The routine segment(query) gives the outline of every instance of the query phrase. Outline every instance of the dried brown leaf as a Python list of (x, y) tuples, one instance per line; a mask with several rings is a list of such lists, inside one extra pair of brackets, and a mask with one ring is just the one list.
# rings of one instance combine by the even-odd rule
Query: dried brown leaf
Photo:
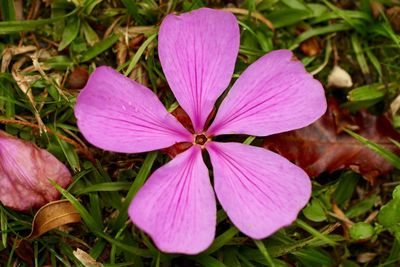
[(317, 38), (313, 37), (313, 38), (308, 39), (301, 43), (300, 45), (300, 49), (304, 55), (312, 57), (315, 56), (321, 53), (322, 50)]
[(317, 176), (323, 172), (332, 172), (346, 168), (350, 168), (360, 173), (372, 184), (379, 175), (386, 174), (392, 170), (392, 165), (383, 158), (359, 142), (342, 131), (344, 127), (350, 128), (366, 138), (371, 140), (396, 153), (400, 152), (399, 149), (388, 139), (400, 140), (400, 134), (394, 130), (389, 120), (384, 116), (374, 116), (365, 112), (361, 112), (354, 116), (349, 115), (347, 111), (340, 109), (337, 103), (334, 99), (330, 99), (327, 113), (316, 122), (309, 126), (299, 130), (289, 132), (266, 137), (263, 146), (284, 156), (301, 167), (311, 176)]
[(78, 248), (77, 250), (73, 252), (73, 255), (86, 267), (102, 267), (103, 265), (103, 264), (98, 262), (89, 255), (89, 254), (82, 250)]
[(125, 39), (122, 37), (121, 37), (116, 45), (117, 57), (117, 65), (120, 66), (124, 65), (126, 63), (126, 59), (128, 54), (128, 48), (126, 44)]
[(36, 238), (40, 236), (49, 231), (64, 225), (72, 223), (77, 223), (81, 221), (81, 218), (79, 213), (71, 203), (67, 200), (57, 200), (49, 203), (38, 210), (34, 218), (32, 225), (32, 230), (30, 234), (27, 239), (31, 240)]
[(400, 6), (395, 6), (386, 10), (386, 13), (393, 28), (395, 32), (400, 33)]

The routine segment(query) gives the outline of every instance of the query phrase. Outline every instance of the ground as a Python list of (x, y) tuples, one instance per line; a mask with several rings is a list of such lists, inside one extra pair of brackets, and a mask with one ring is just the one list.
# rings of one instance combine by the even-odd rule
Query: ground
[[(55, 228), (39, 237), (28, 239), (36, 210), (17, 212), (0, 204), (0, 266), (82, 266), (83, 262), (74, 256), (78, 248), (87, 253), (96, 261), (86, 266), (156, 266), (355, 266), (400, 266), (400, 228), (398, 191), (393, 191), (400, 183), (398, 170), (400, 166), (398, 135), (396, 128), (400, 128), (399, 102), (400, 60), (400, 3), (396, 0), (327, 1), (279, 0), (218, 1), (90, 0), (17, 1), (1, 0), (0, 5), (0, 48), (2, 64), (0, 75), (0, 129), (46, 149), (67, 165), (75, 180), (66, 190), (58, 189), (79, 213), (82, 221)], [(232, 224), (219, 206), (216, 240), (204, 253), (192, 256), (163, 254), (156, 249), (149, 238), (129, 222), (126, 212), (129, 202), (151, 172), (168, 161), (179, 149), (137, 154), (122, 154), (107, 152), (91, 146), (79, 132), (73, 112), (76, 97), (96, 65), (108, 65), (152, 89), (170, 111), (184, 119), (167, 84), (158, 59), (157, 46), (158, 27), (166, 14), (186, 12), (204, 6), (226, 10), (235, 13), (240, 23), (241, 43), (234, 78), (256, 59), (272, 50), (283, 48), (292, 50), (310, 73), (323, 84), (330, 103), (330, 114), (339, 114), (345, 123), (331, 127), (336, 121), (326, 119), (315, 126), (314, 148), (304, 154), (299, 154), (284, 146), (277, 150), (311, 173), (313, 185), (312, 199), (293, 224), (264, 240), (255, 241), (241, 234)], [(274, 142), (291, 140), (295, 144), (310, 148), (309, 135), (304, 133), (275, 137)], [(233, 140), (270, 148), (271, 139), (238, 137)], [(336, 164), (341, 158), (325, 159), (342, 148), (342, 155), (353, 154), (340, 164)], [(317, 170), (310, 167), (315, 160), (322, 164)], [(330, 144), (323, 142), (328, 137)]]

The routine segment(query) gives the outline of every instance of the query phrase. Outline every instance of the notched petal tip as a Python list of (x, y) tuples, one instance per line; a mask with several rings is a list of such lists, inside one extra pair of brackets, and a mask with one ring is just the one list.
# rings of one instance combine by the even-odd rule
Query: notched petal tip
[(281, 228), (290, 225), (296, 218), (301, 209), (306, 205), (311, 195), (311, 181), (304, 171), (284, 158), (268, 150), (238, 143), (224, 143), (210, 142), (207, 146), (214, 172), (214, 187), (219, 201), (234, 225), (245, 234), (255, 239), (262, 239), (271, 235)]
[(203, 161), (200, 148), (195, 146), (178, 155), (171, 161), (154, 172), (132, 201), (128, 212), (133, 223), (149, 235), (160, 250), (167, 253), (197, 254), (208, 248), (214, 239), (216, 223), (216, 205), (214, 193), (211, 186), (208, 174), (208, 170)]
[(191, 135), (172, 115), (167, 112), (165, 108), (157, 97), (151, 90), (136, 82), (126, 77), (109, 67), (102, 66), (97, 68), (90, 77), (88, 83), (78, 96), (75, 111), (78, 127), (86, 139), (92, 144), (103, 149), (114, 152), (133, 153), (145, 152), (168, 147), (177, 143), (182, 142), (191, 141)]
[(322, 84), (308, 73), (300, 61), (293, 61), (293, 53), (288, 50), (275, 50), (262, 57), (248, 67), (235, 83), (222, 103), (214, 121), (207, 132), (212, 135), (231, 134), (244, 134), (260, 136), (264, 136), (292, 130), (307, 126), (315, 121), (325, 113), (327, 104)]
[(35, 145), (29, 142), (18, 139), (0, 131), (0, 202), (6, 206), (16, 210), (25, 211), (34, 208), (38, 208), (51, 201), (58, 199), (61, 194), (50, 184), (49, 180), (51, 179), (64, 188), (68, 186), (72, 180), (71, 174), (67, 168), (51, 154), (45, 150), (39, 148)]
[(206, 8), (203, 8), (179, 15), (168, 15), (162, 22), (159, 33), (159, 44), (158, 48), (160, 61), (167, 80), (178, 102), (191, 118), (195, 132), (201, 132), (210, 113), (217, 99), (227, 87), (232, 77), (239, 49), (240, 37), (239, 27), (235, 16), (228, 12)]

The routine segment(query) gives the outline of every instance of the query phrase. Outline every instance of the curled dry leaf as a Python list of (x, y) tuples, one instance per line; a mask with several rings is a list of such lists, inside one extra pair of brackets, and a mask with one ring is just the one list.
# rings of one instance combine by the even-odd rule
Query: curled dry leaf
[(89, 254), (82, 250), (78, 248), (77, 250), (73, 252), (73, 255), (86, 267), (102, 267), (103, 265), (103, 264), (98, 262), (89, 255)]
[(34, 111), (35, 118), (37, 121), (39, 128), (41, 132), (45, 132), (46, 128), (40, 116), (38, 109), (37, 110), (35, 99), (32, 92), (30, 85), (30, 83), (32, 80), (25, 75), (20, 71), (20, 67), (27, 61), (27, 58), (22, 58), (19, 60), (13, 65), (12, 70), (12, 75), (18, 86), (23, 93), (26, 94), (29, 101)]
[(51, 230), (64, 225), (67, 224), (80, 222), (81, 218), (79, 213), (71, 203), (67, 200), (57, 200), (49, 203), (39, 209), (34, 218), (32, 225), (32, 230), (30, 235), (26, 238), (32, 240)]
[(18, 55), (27, 53), (32, 52), (36, 50), (36, 47), (31, 45), (27, 46), (15, 47), (8, 47), (5, 49), (4, 50), (2, 56), (2, 62), (0, 72), (6, 72), (10, 63), (11, 63), (12, 57)]
[(370, 2), (370, 6), (372, 14), (374, 18), (374, 19), (378, 19), (381, 14), (384, 10), (384, 8), (383, 4), (378, 1), (374, 0), (373, 0), (371, 1)]
[(312, 37), (312, 38), (306, 40), (300, 44), (300, 49), (304, 55), (311, 57), (316, 56), (316, 55), (321, 53), (322, 50), (317, 38), (316, 37)]
[(35, 145), (29, 142), (18, 139), (9, 135), (0, 130), (0, 203), (15, 210), (25, 211), (34, 208), (38, 208), (51, 201), (58, 199), (61, 194), (50, 184), (49, 179), (53, 180), (64, 188), (69, 185), (72, 179), (70, 173), (66, 167), (51, 154), (45, 150), (39, 148)]
[(116, 43), (117, 59), (117, 65), (120, 66), (121, 66), (126, 63), (126, 59), (128, 54), (128, 48), (126, 44), (125, 39), (124, 37), (120, 37), (120, 38), (117, 44)]
[(317, 176), (323, 172), (330, 172), (346, 168), (350, 168), (360, 173), (372, 184), (379, 175), (386, 174), (392, 170), (392, 166), (383, 158), (341, 130), (344, 128), (349, 128), (356, 131), (362, 136), (375, 142), (395, 153), (399, 153), (400, 149), (393, 144), (389, 139), (400, 140), (400, 134), (394, 130), (389, 120), (384, 116), (375, 116), (371, 115), (366, 112), (361, 112), (354, 116), (350, 116), (346, 110), (340, 109), (337, 103), (334, 99), (330, 99), (327, 113), (316, 122), (309, 126), (298, 130), (266, 137), (263, 146), (282, 155), (295, 163), (301, 167), (311, 176)]
[(345, 88), (349, 88), (353, 85), (351, 76), (343, 69), (337, 65), (335, 65), (328, 77), (328, 87)]
[(366, 252), (364, 253), (358, 254), (357, 257), (357, 261), (360, 263), (367, 263), (373, 260), (378, 254), (374, 252)]
[(386, 13), (393, 28), (395, 32), (400, 33), (400, 6), (395, 6), (386, 10)]

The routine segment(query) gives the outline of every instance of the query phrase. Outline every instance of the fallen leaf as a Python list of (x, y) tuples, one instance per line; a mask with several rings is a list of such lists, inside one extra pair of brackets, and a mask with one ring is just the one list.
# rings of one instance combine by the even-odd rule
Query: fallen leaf
[(400, 152), (399, 148), (394, 145), (389, 139), (400, 140), (400, 134), (394, 130), (390, 122), (386, 116), (374, 116), (365, 112), (361, 112), (352, 117), (346, 110), (340, 109), (335, 99), (331, 98), (328, 102), (328, 112), (316, 122), (305, 128), (285, 133), (270, 136), (265, 138), (264, 147), (274, 151), (282, 155), (301, 167), (311, 176), (317, 176), (323, 172), (329, 173), (346, 168), (350, 168), (361, 174), (373, 185), (376, 178), (380, 175), (386, 174), (392, 170), (392, 166), (385, 159), (342, 131), (343, 128), (349, 128), (366, 138), (375, 142), (395, 153)]
[(142, 34), (140, 34), (136, 36), (129, 41), (129, 49), (133, 50), (138, 49), (145, 39), (145, 36)]
[(126, 45), (125, 38), (123, 37), (121, 37), (116, 45), (117, 57), (117, 65), (119, 66), (123, 66), (121, 65), (125, 64), (128, 53), (128, 46)]
[[(15, 252), (18, 257), (24, 261), (30, 265), (28, 266), (33, 266), (34, 262), (34, 251), (31, 243), (25, 240), (10, 238), (10, 241), (14, 242), (16, 242), (16, 247)], [(10, 242), (10, 246), (14, 245)]]
[(40, 236), (49, 231), (64, 225), (72, 223), (77, 223), (81, 221), (81, 218), (79, 213), (71, 203), (67, 200), (57, 200), (59, 201), (54, 201), (47, 204), (38, 210), (33, 220), (32, 226), (32, 230), (30, 234), (27, 239), (31, 240), (36, 238)]
[(373, 260), (378, 254), (374, 252), (366, 252), (364, 253), (358, 254), (357, 257), (357, 261), (360, 263), (367, 263)]
[(313, 37), (311, 38), (306, 40), (300, 44), (300, 49), (304, 55), (311, 57), (316, 56), (316, 55), (321, 53), (321, 47), (317, 39), (318, 38)]
[(12, 46), (14, 47), (8, 47), (3, 50), (2, 60), (2, 64), (0, 70), (0, 72), (6, 72), (7, 69), (11, 61), (13, 56), (27, 53), (35, 51), (37, 48), (34, 46), (30, 45), (28, 46), (24, 46), (18, 47)]
[(374, 18), (374, 19), (378, 19), (381, 14), (384, 10), (384, 8), (383, 4), (378, 1), (373, 0), (373, 1), (370, 2), (370, 6), (372, 14)]
[(400, 6), (395, 6), (386, 10), (386, 13), (391, 24), (395, 32), (400, 33)]
[(15, 210), (25, 211), (34, 208), (38, 208), (51, 201), (58, 199), (61, 194), (50, 184), (49, 179), (53, 180), (64, 188), (69, 185), (72, 180), (71, 175), (67, 168), (60, 161), (47, 151), (38, 147), (30, 142), (19, 139), (9, 135), (0, 130), (0, 203)]
[(103, 264), (98, 262), (89, 255), (89, 254), (82, 250), (78, 248), (77, 250), (73, 252), (73, 255), (86, 267), (102, 267), (103, 265)]
[(16, 62), (12, 67), (12, 71), (11, 72), (14, 79), (20, 89), (27, 97), (33, 109), (35, 118), (38, 124), (40, 131), (41, 132), (45, 132), (45, 128), (46, 128), (41, 118), (38, 110), (36, 106), (36, 102), (30, 86), (30, 83), (31, 79), (25, 75), (20, 71), (20, 67), (27, 61), (27, 58), (22, 58)]

